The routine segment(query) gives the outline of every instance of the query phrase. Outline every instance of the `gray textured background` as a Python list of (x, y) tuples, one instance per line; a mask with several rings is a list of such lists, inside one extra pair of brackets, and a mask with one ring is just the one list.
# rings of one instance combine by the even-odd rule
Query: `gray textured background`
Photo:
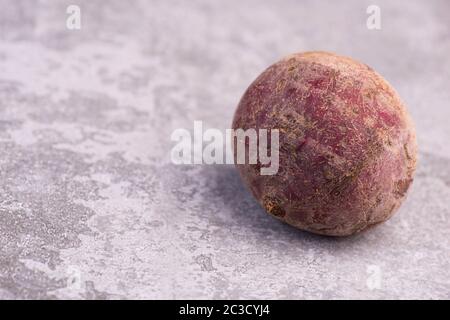
[[(450, 1), (438, 1), (169, 1), (6, 1), (0, 1), (0, 270), (0, 298), (333, 298), (450, 298), (450, 146)], [(364, 61), (385, 76), (403, 97), (416, 123), (421, 162), (407, 201), (390, 221), (358, 236), (342, 239), (323, 238), (298, 231), (267, 216), (244, 189), (233, 166), (176, 166), (170, 163), (170, 132), (181, 127), (192, 129), (194, 119), (203, 120), (206, 126), (228, 129), (235, 106), (248, 84), (267, 66), (288, 53), (307, 50), (330, 50)], [(82, 9), (82, 29), (66, 30), (67, 4), (77, 3)], [(366, 7), (373, 3), (381, 6), (382, 30), (366, 29)], [(378, 288), (371, 286), (374, 276), (380, 280)]]

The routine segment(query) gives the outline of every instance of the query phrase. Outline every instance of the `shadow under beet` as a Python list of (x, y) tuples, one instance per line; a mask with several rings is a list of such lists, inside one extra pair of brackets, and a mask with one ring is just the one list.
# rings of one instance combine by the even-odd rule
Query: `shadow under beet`
[(223, 211), (232, 216), (224, 217), (229, 221), (240, 226), (247, 226), (246, 232), (255, 234), (258, 237), (264, 236), (268, 234), (277, 234), (278, 240), (289, 241), (296, 241), (303, 240), (326, 243), (331, 242), (341, 241), (345, 238), (325, 237), (300, 230), (289, 225), (271, 216), (263, 209), (244, 184), (234, 166), (228, 165), (216, 165), (214, 166), (205, 166), (202, 171), (208, 177), (209, 183), (209, 189), (204, 196), (216, 201), (220, 201), (226, 210)]
[[(384, 223), (352, 236), (344, 237), (333, 237), (317, 235), (294, 228), (269, 215), (259, 204), (244, 184), (234, 166), (230, 165), (203, 166), (202, 172), (207, 178), (209, 187), (204, 196), (212, 201), (219, 201), (223, 210), (222, 215), (226, 214), (231, 215), (224, 218), (230, 223), (245, 227), (247, 232), (259, 238), (275, 234), (277, 239), (295, 244), (313, 243), (328, 249), (337, 251), (346, 250), (355, 245), (367, 242), (369, 238), (372, 246), (376, 247), (379, 242), (392, 237), (393, 228), (388, 228)], [(449, 183), (449, 160), (425, 153), (421, 154), (422, 165), (418, 168), (416, 176), (416, 184), (425, 177), (435, 177), (447, 184)], [(376, 237), (368, 237), (374, 233)]]

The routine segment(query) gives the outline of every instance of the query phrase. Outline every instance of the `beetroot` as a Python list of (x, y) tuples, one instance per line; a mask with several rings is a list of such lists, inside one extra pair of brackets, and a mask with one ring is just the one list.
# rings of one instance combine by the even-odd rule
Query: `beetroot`
[(279, 129), (279, 171), (274, 175), (260, 175), (260, 163), (237, 165), (240, 175), (255, 197), (270, 214), (300, 229), (324, 235), (343, 236), (352, 234), (389, 219), (401, 204), (412, 181), (416, 165), (416, 144), (414, 127), (404, 106), (395, 90), (377, 73), (369, 67), (352, 59), (325, 52), (309, 52), (291, 55), (269, 67), (247, 89), (238, 106), (233, 121), (232, 129)]

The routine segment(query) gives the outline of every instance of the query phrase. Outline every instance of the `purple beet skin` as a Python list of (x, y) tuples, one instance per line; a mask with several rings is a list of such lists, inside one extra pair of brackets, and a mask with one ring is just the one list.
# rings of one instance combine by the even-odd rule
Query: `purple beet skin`
[(249, 164), (237, 165), (240, 175), (255, 197), (268, 213), (300, 229), (324, 235), (343, 236), (356, 233), (390, 218), (402, 202), (412, 181), (416, 165), (416, 144), (414, 128), (406, 109), (398, 95), (385, 79), (369, 67), (352, 59), (325, 52), (309, 52), (290, 55), (267, 69), (247, 89), (238, 106), (233, 121), (233, 129), (279, 129), (279, 169), (276, 175), (260, 175), (260, 164)]

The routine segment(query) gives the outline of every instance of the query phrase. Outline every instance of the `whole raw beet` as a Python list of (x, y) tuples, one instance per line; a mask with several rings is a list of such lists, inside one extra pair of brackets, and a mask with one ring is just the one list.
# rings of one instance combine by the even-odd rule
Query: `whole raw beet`
[(237, 165), (240, 175), (256, 198), (270, 214), (298, 228), (323, 235), (343, 236), (352, 234), (389, 219), (400, 205), (413, 179), (416, 163), (416, 144), (414, 127), (406, 110), (395, 90), (377, 73), (368, 66), (348, 58), (325, 52), (309, 52), (291, 55), (268, 68), (251, 84), (240, 101), (233, 120), (233, 129), (279, 129), (279, 142), (280, 168), (276, 175), (260, 175), (260, 163)]

